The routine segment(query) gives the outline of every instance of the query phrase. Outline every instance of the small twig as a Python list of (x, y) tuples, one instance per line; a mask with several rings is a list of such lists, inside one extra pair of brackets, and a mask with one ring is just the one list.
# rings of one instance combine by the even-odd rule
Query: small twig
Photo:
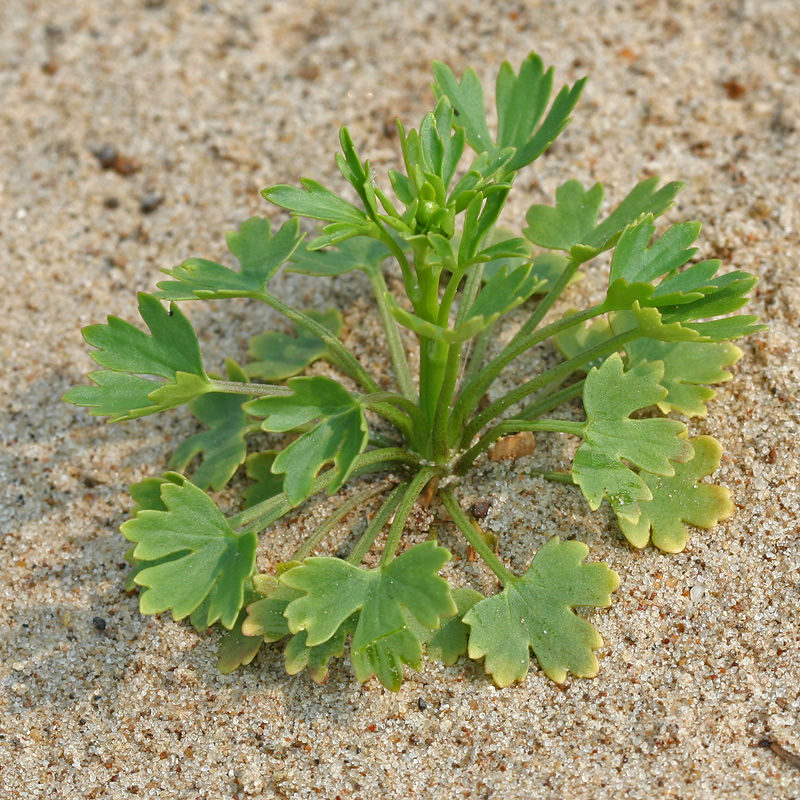
[(772, 752), (784, 761), (797, 768), (800, 768), (800, 757), (794, 753), (787, 750), (776, 742), (766, 739), (762, 739), (758, 744), (759, 747), (768, 748), (772, 750)]

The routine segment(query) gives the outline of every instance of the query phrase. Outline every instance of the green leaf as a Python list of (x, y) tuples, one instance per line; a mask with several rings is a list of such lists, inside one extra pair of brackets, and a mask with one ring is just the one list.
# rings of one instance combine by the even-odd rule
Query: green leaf
[(478, 153), (494, 151), (495, 147), (486, 122), (483, 91), (479, 80), (474, 70), (470, 68), (465, 71), (459, 83), (450, 67), (439, 61), (433, 61), (434, 82), (431, 89), (438, 100), (446, 96), (454, 111), (455, 117), (453, 123), (456, 127), (464, 129), (467, 142)]
[(454, 110), (448, 99), (443, 97), (439, 101), (434, 111), (434, 116), (436, 132), (441, 141), (443, 150), (441, 168), (437, 174), (441, 177), (445, 190), (452, 180), (465, 146), (465, 132), (461, 129), (457, 129), (451, 136), (449, 132), (453, 131)]
[(144, 569), (135, 576), (136, 583), (146, 588), (140, 593), (140, 609), (143, 614), (156, 614), (171, 608), (174, 620), (181, 619), (191, 614), (208, 598), (205, 628), (219, 620), (229, 629), (234, 625), (244, 601), (244, 585), (254, 570), (257, 539), (255, 532), (235, 533), (215, 504), (201, 489), (187, 481), (182, 486), (167, 482), (161, 486), (161, 498), (166, 510), (140, 510), (136, 517), (120, 526), (123, 534), (137, 545), (133, 554), (136, 559), (151, 561), (171, 556), (171, 560)]
[(186, 478), (181, 474), (174, 472), (166, 472), (160, 477), (151, 476), (129, 486), (128, 491), (135, 504), (130, 513), (134, 518), (141, 510), (152, 510), (167, 511), (161, 496), (161, 489), (165, 484), (170, 483), (181, 486), (186, 482)]
[(94, 382), (95, 386), (75, 386), (62, 397), (67, 402), (90, 409), (90, 414), (94, 416), (108, 416), (110, 422), (126, 421), (166, 409), (150, 401), (149, 395), (159, 383), (142, 377), (104, 370), (90, 372), (87, 377)]
[(579, 677), (594, 677), (599, 669), (593, 650), (603, 646), (602, 637), (591, 624), (573, 612), (575, 606), (610, 606), (610, 595), (619, 585), (618, 576), (603, 563), (581, 564), (588, 553), (588, 546), (576, 541), (561, 541), (554, 536), (537, 552), (529, 569), (523, 577), (513, 579), (500, 593), (479, 602), (464, 616), (464, 622), (471, 627), (468, 655), (475, 660), (485, 656), (484, 667), (499, 687), (524, 680), (528, 672), (531, 648), (545, 674), (558, 683), (563, 683), (569, 671)]
[(659, 178), (654, 177), (639, 183), (604, 221), (598, 224), (597, 219), (604, 195), (603, 185), (598, 183), (586, 191), (578, 180), (569, 180), (556, 191), (556, 206), (532, 205), (526, 215), (528, 226), (523, 232), (528, 239), (537, 245), (569, 252), (578, 245), (586, 251), (581, 253), (581, 260), (586, 260), (612, 246), (626, 227), (637, 220), (645, 213), (654, 217), (660, 215), (674, 204), (674, 198), (684, 185), (677, 182), (669, 183), (657, 190)]
[(667, 396), (656, 404), (665, 415), (674, 409), (690, 417), (705, 417), (707, 413), (706, 403), (717, 393), (707, 385), (723, 383), (731, 379), (733, 375), (724, 368), (735, 364), (743, 354), (739, 348), (730, 343), (702, 342), (664, 342), (647, 338), (633, 340), (625, 346), (629, 368), (644, 361), (661, 361), (664, 365), (664, 375), (659, 383), (667, 389)]
[(359, 569), (342, 560), (326, 557), (307, 558), (303, 565), (283, 574), (280, 582), (305, 594), (291, 602), (285, 612), (289, 629), (292, 633), (307, 632), (306, 646), (312, 647), (330, 640), (350, 616), (360, 611), (351, 646), (351, 658), (358, 680), (363, 682), (374, 673), (384, 686), (396, 692), (402, 681), (402, 665), (406, 664), (416, 669), (421, 666), (422, 644), (410, 629), (404, 613), (410, 613), (425, 628), (438, 628), (442, 618), (451, 616), (457, 611), (448, 582), (437, 574), (451, 554), (431, 541), (413, 546), (385, 567), (374, 570)]
[(279, 495), (283, 490), (283, 477), (272, 472), (272, 466), (277, 456), (277, 451), (264, 451), (249, 455), (245, 461), (245, 465), (247, 477), (257, 482), (243, 491), (243, 508), (247, 509), (259, 503)]
[(481, 593), (466, 587), (460, 587), (452, 590), (453, 599), (457, 608), (456, 615), (441, 620), (441, 627), (431, 633), (427, 641), (426, 649), (428, 657), (439, 661), (448, 666), (454, 664), (462, 654), (466, 653), (470, 628), (464, 623), (463, 618), (468, 611), (477, 603), (485, 598)]
[[(253, 578), (253, 585), (255, 589), (263, 598), (250, 603), (247, 607), (247, 616), (243, 622), (242, 629), (243, 634), (249, 637), (260, 637), (262, 641), (269, 642), (279, 641), (290, 633), (284, 613), (289, 603), (302, 596), (301, 592), (295, 590), (278, 581), (278, 576), (259, 574)], [(292, 568), (292, 563), (280, 566)]]
[(328, 491), (333, 494), (343, 485), (350, 473), (354, 460), (366, 448), (368, 441), (368, 427), (362, 406), (337, 382), (326, 376), (291, 378), (287, 383), (294, 392), (292, 396), (264, 397), (247, 403), (244, 410), (255, 416), (267, 416), (262, 425), (265, 431), (286, 432), (316, 420), (320, 421), (279, 453), (272, 467), (274, 472), (285, 474), (284, 489), (290, 502), (296, 506), (310, 494), (316, 475), (326, 463), (333, 461), (338, 472)]
[(238, 297), (264, 291), (271, 279), (283, 263), (287, 261), (299, 246), (304, 236), (300, 231), (297, 220), (287, 221), (273, 236), (269, 219), (253, 216), (241, 225), (239, 232), (228, 232), (226, 238), (229, 250), (236, 258), (241, 266), (239, 272), (207, 259), (189, 258), (177, 267), (162, 271), (176, 280), (159, 282), (158, 286), (161, 291), (156, 295), (162, 299), (183, 300)]
[[(660, 382), (667, 391), (665, 398), (655, 403), (665, 415), (674, 409), (688, 416), (706, 416), (707, 410), (705, 404), (717, 393), (707, 385), (726, 382), (733, 376), (723, 368), (735, 364), (743, 352), (733, 344), (695, 341), (663, 341), (643, 337), (623, 345), (627, 356), (626, 365), (628, 369), (643, 362), (661, 361), (664, 365), (664, 374)], [(613, 314), (610, 321), (603, 318), (596, 319), (588, 325), (579, 324), (553, 335), (553, 342), (561, 354), (568, 359), (576, 357), (635, 325), (635, 316)], [(605, 359), (601, 357), (581, 367), (583, 372), (600, 365)]]
[(701, 226), (699, 222), (679, 223), (671, 227), (650, 246), (650, 242), (656, 232), (652, 214), (648, 214), (625, 229), (620, 237), (614, 252), (610, 269), (609, 283), (622, 279), (630, 283), (647, 283), (662, 275), (677, 269), (687, 263), (698, 249), (690, 246), (698, 237)]
[(535, 244), (546, 248), (563, 250), (568, 252), (576, 245), (585, 243), (595, 227), (604, 192), (602, 184), (598, 183), (586, 191), (578, 180), (570, 180), (556, 190), (556, 206), (532, 205), (525, 216), (529, 226), (522, 231), (526, 237)]
[[(218, 392), (212, 392), (190, 401), (189, 407), (195, 417), (207, 426), (207, 430), (192, 436), (180, 444), (171, 457), (169, 468), (183, 472), (194, 458), (202, 453), (204, 457), (192, 477), (192, 482), (201, 489), (212, 489), (217, 492), (228, 483), (245, 459), (247, 450), (245, 440), (249, 419), (241, 407), (247, 396)], [(247, 378), (236, 363), (229, 359), (227, 366), (229, 380), (246, 382)]]
[(543, 282), (537, 275), (533, 274), (532, 263), (517, 268), (510, 272), (504, 267), (495, 273), (484, 286), (470, 308), (466, 318), (467, 323), (480, 318), (483, 328), (487, 327), (503, 315), (520, 305), (531, 296), (542, 288)]
[(501, 65), (496, 82), (496, 103), (498, 118), (498, 132), (497, 141), (499, 145), (513, 147), (518, 150), (527, 144), (537, 124), (544, 113), (552, 91), (553, 69), (544, 70), (542, 60), (534, 53), (530, 53), (522, 63), (517, 76), (510, 63), (506, 61)]
[[(185, 483), (186, 479), (183, 475), (173, 472), (167, 472), (161, 477), (149, 477), (129, 486), (129, 492), (135, 504), (130, 513), (132, 517), (136, 517), (143, 510), (153, 510), (166, 511), (167, 509), (161, 498), (161, 489), (164, 484), (170, 483), (181, 486)], [(125, 590), (131, 592), (138, 588), (135, 579), (139, 572), (148, 567), (173, 560), (174, 554), (150, 561), (147, 561), (134, 557), (135, 547), (131, 547), (124, 555), (125, 560), (130, 564), (132, 568), (126, 577)]]
[(392, 254), (386, 244), (377, 240), (362, 236), (348, 239), (339, 243), (335, 249), (313, 250), (301, 248), (296, 251), (285, 271), (317, 276), (336, 276), (344, 274), (355, 269), (369, 270), (378, 268)]
[[(270, 382), (281, 381), (299, 373), (316, 361), (330, 356), (330, 350), (326, 344), (303, 326), (293, 323), (295, 335), (291, 336), (280, 332), (272, 331), (250, 338), (248, 353), (253, 360), (245, 365), (246, 374), (251, 378), (256, 378)], [(342, 317), (338, 311), (332, 308), (322, 312), (311, 310), (305, 312), (307, 316), (319, 323), (337, 337), (342, 329)]]
[(317, 182), (307, 178), (300, 178), (304, 189), (289, 185), (278, 185), (264, 189), (261, 194), (268, 201), (289, 211), (294, 215), (336, 223), (343, 223), (356, 226), (367, 225), (369, 221), (365, 213)]
[(676, 465), (674, 476), (668, 477), (646, 474), (642, 476), (651, 492), (654, 499), (641, 503), (641, 513), (638, 522), (634, 523), (624, 517), (619, 518), (620, 527), (627, 540), (634, 546), (640, 548), (645, 547), (652, 536), (652, 543), (662, 551), (674, 553), (683, 551), (688, 539), (688, 531), (683, 523), (706, 529), (711, 528), (721, 520), (730, 516), (734, 509), (729, 490), (721, 486), (698, 482), (703, 478), (710, 475), (717, 470), (721, 462), (722, 448), (716, 440), (709, 436), (700, 436), (691, 440), (694, 450), (694, 457), (686, 463)]
[(577, 81), (572, 87), (564, 86), (559, 92), (552, 104), (544, 120), (535, 133), (524, 146), (520, 147), (508, 165), (508, 171), (516, 171), (538, 159), (555, 140), (570, 122), (569, 116), (581, 95), (586, 81), (586, 77)]
[(179, 371), (205, 377), (197, 338), (191, 324), (175, 304), (171, 303), (168, 311), (153, 295), (139, 293), (139, 312), (150, 330), (149, 335), (125, 320), (112, 316), (108, 317), (108, 323), (88, 326), (82, 333), (87, 343), (97, 348), (90, 356), (99, 364), (114, 371), (157, 376), (172, 380)]
[[(611, 326), (615, 333), (619, 334), (637, 328), (642, 336), (666, 342), (693, 342), (708, 341), (709, 337), (696, 330), (694, 325), (685, 325), (676, 321), (666, 322), (663, 315), (659, 309), (651, 307), (642, 307), (639, 302), (634, 301), (629, 311), (621, 311), (611, 315)], [(630, 288), (649, 286), (646, 284), (632, 284)], [(615, 286), (622, 282), (616, 282)]]
[[(217, 667), (222, 674), (229, 674), (241, 666), (249, 665), (257, 654), (264, 640), (259, 636), (254, 637), (243, 635), (242, 626), (247, 616), (247, 609), (241, 609), (235, 624), (231, 630), (222, 637), (217, 652)], [(252, 588), (246, 587), (243, 604), (247, 605), (255, 600), (256, 595)]]
[(290, 638), (284, 651), (285, 665), (287, 673), (291, 675), (297, 674), (304, 669), (308, 669), (309, 675), (315, 683), (322, 684), (327, 679), (328, 671), (328, 664), (332, 658), (342, 657), (348, 637), (352, 634), (356, 627), (358, 615), (354, 614), (346, 620), (342, 624), (332, 636), (324, 642), (314, 646), (307, 646), (307, 631), (301, 631)]
[(341, 127), (339, 136), (342, 154), (336, 154), (336, 163), (343, 175), (356, 191), (365, 207), (373, 214), (377, 213), (377, 203), (368, 161), (362, 162), (356, 150), (349, 131), (346, 127)]
[(598, 368), (593, 368), (586, 378), (583, 400), (587, 417), (582, 434), (584, 441), (577, 450), (572, 467), (572, 478), (580, 487), (592, 510), (596, 510), (604, 498), (608, 499), (617, 514), (635, 523), (640, 515), (639, 501), (652, 499), (652, 493), (642, 477), (628, 466), (627, 461), (644, 471), (670, 476), (675, 475), (674, 461), (687, 461), (692, 455), (692, 446), (678, 435), (686, 429), (682, 423), (665, 419), (629, 419), (631, 413), (663, 401), (667, 391), (659, 383), (664, 371), (663, 364), (643, 362), (624, 372), (621, 355), (614, 353)]
[[(150, 330), (150, 334), (117, 317), (108, 316), (108, 323), (89, 326), (83, 330), (84, 340), (98, 349), (91, 353), (92, 358), (108, 370), (90, 372), (89, 377), (96, 385), (75, 387), (64, 396), (65, 401), (90, 408), (93, 415), (110, 417), (112, 422), (136, 418), (180, 405), (210, 390), (210, 382), (203, 369), (197, 337), (190, 323), (173, 302), (168, 311), (153, 295), (139, 293), (139, 312)], [(150, 380), (144, 374), (167, 380)]]

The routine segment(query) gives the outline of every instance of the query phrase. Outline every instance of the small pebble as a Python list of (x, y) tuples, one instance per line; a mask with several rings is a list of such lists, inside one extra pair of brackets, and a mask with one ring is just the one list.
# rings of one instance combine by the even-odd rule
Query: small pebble
[(700, 584), (691, 587), (690, 595), (692, 602), (698, 602), (704, 597), (705, 593), (705, 588)]
[(420, 711), (425, 711), (427, 707), (427, 705), (426, 701), (422, 698), (418, 698), (417, 704)]
[(105, 631), (107, 623), (105, 619), (98, 616), (93, 616), (92, 622), (95, 628), (99, 631)]
[(164, 199), (163, 195), (161, 195), (151, 192), (149, 192), (142, 197), (140, 201), (140, 209), (142, 213), (148, 214), (153, 212), (163, 203)]
[(103, 169), (110, 169), (114, 167), (119, 156), (118, 152), (116, 147), (110, 144), (105, 144), (93, 150), (93, 152), (98, 162)]

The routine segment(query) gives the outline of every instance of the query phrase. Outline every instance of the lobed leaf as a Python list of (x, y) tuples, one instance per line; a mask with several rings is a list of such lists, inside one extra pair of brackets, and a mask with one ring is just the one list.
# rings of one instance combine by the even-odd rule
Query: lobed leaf
[(469, 323), (476, 319), (482, 320), (482, 328), (487, 327), (500, 317), (520, 305), (531, 296), (542, 289), (544, 282), (533, 271), (533, 265), (529, 263), (510, 271), (504, 267), (497, 271), (486, 283), (471, 306), (465, 319)]
[(389, 248), (381, 241), (362, 236), (348, 239), (339, 243), (336, 248), (321, 250), (297, 249), (284, 271), (317, 276), (335, 276), (344, 274), (355, 269), (377, 269), (391, 254)]
[(171, 557), (169, 561), (142, 569), (135, 577), (135, 583), (145, 588), (140, 594), (140, 609), (145, 615), (171, 610), (175, 620), (191, 615), (204, 601), (208, 601), (205, 628), (219, 620), (229, 629), (235, 624), (244, 600), (244, 587), (254, 569), (257, 538), (255, 532), (235, 533), (208, 494), (186, 480), (181, 486), (167, 481), (161, 488), (161, 499), (166, 510), (144, 509), (120, 527), (124, 535), (136, 544), (133, 556), (146, 562)]
[(659, 177), (653, 177), (639, 183), (633, 189), (602, 223), (597, 221), (604, 194), (603, 186), (599, 182), (587, 191), (578, 180), (570, 180), (556, 190), (556, 206), (532, 205), (525, 216), (529, 226), (522, 232), (531, 242), (544, 247), (571, 252), (575, 248), (581, 248), (572, 255), (579, 256), (579, 260), (587, 260), (614, 245), (624, 230), (643, 215), (659, 216), (671, 207), (678, 192), (682, 190), (684, 184), (676, 182), (669, 183), (658, 189)]
[[(210, 382), (203, 369), (197, 337), (190, 323), (173, 302), (168, 311), (153, 295), (139, 293), (139, 312), (150, 330), (149, 334), (118, 317), (110, 316), (107, 323), (89, 326), (83, 330), (84, 339), (97, 349), (91, 353), (92, 358), (107, 370), (90, 372), (89, 377), (95, 385), (75, 387), (64, 396), (65, 401), (90, 408), (94, 416), (109, 416), (112, 422), (133, 419), (180, 405), (210, 390)], [(151, 380), (147, 375), (167, 380)]]
[(627, 364), (629, 368), (644, 361), (661, 361), (664, 365), (664, 374), (659, 383), (667, 389), (666, 397), (656, 404), (665, 415), (675, 409), (688, 417), (705, 417), (707, 413), (706, 403), (717, 394), (709, 385), (723, 383), (732, 379), (732, 374), (724, 368), (735, 364), (743, 354), (739, 348), (727, 342), (664, 342), (647, 338), (633, 340), (625, 346), (628, 357)]
[(509, 171), (516, 171), (538, 159), (550, 146), (570, 122), (569, 116), (581, 95), (586, 82), (586, 78), (581, 78), (571, 87), (565, 86), (560, 90), (552, 104), (543, 122), (525, 145), (520, 146), (508, 165)]
[(268, 218), (252, 217), (243, 223), (238, 232), (229, 231), (226, 237), (229, 250), (236, 258), (240, 266), (239, 272), (207, 259), (189, 258), (176, 268), (162, 270), (175, 280), (159, 282), (158, 286), (161, 291), (155, 295), (163, 299), (183, 300), (238, 297), (265, 291), (268, 283), (283, 263), (287, 261), (299, 246), (304, 236), (300, 231), (297, 220), (287, 221), (273, 236)]
[(556, 535), (540, 548), (524, 577), (512, 579), (501, 592), (476, 603), (463, 619), (470, 628), (468, 655), (475, 659), (485, 657), (484, 667), (500, 688), (527, 677), (532, 649), (545, 675), (561, 684), (569, 671), (579, 677), (593, 677), (598, 672), (598, 662), (592, 651), (602, 646), (602, 637), (591, 624), (573, 612), (575, 606), (610, 606), (610, 595), (619, 585), (618, 576), (603, 563), (581, 564), (589, 551), (585, 544), (575, 541), (561, 542)]
[(460, 656), (467, 652), (470, 629), (463, 619), (467, 612), (485, 597), (481, 593), (467, 587), (460, 587), (452, 590), (453, 600), (457, 609), (456, 615), (442, 619), (441, 625), (437, 630), (430, 632), (427, 641), (426, 649), (428, 657), (440, 661), (447, 666), (454, 664)]
[[(222, 674), (229, 674), (240, 667), (250, 664), (257, 654), (264, 640), (258, 636), (254, 637), (245, 635), (241, 629), (248, 614), (245, 607), (240, 612), (233, 628), (222, 637), (217, 650), (217, 667)], [(257, 595), (249, 585), (245, 590), (244, 601), (245, 606), (254, 601)]]
[(422, 644), (409, 626), (405, 613), (410, 613), (419, 624), (427, 628), (438, 628), (442, 618), (450, 617), (457, 611), (448, 583), (437, 574), (451, 554), (433, 542), (425, 542), (409, 549), (385, 567), (374, 570), (362, 570), (339, 559), (324, 557), (307, 558), (303, 565), (283, 573), (281, 582), (293, 589), (303, 592), (303, 596), (288, 604), (285, 613), (289, 629), (292, 633), (306, 632), (305, 646), (314, 647), (330, 640), (351, 616), (357, 614), (358, 619), (351, 646), (351, 658), (358, 680), (363, 682), (374, 673), (385, 687), (396, 691), (401, 684), (403, 663), (419, 670), (422, 657)]
[(328, 671), (328, 665), (331, 659), (343, 656), (347, 640), (355, 629), (359, 615), (355, 614), (345, 620), (332, 636), (324, 642), (314, 646), (307, 645), (307, 631), (301, 631), (290, 638), (284, 650), (285, 667), (288, 674), (294, 675), (306, 668), (312, 680), (316, 683), (321, 684), (327, 679)]
[(603, 498), (608, 498), (617, 515), (636, 523), (640, 514), (639, 501), (652, 499), (652, 494), (643, 477), (628, 466), (626, 461), (647, 472), (670, 476), (675, 474), (674, 461), (687, 461), (692, 455), (692, 446), (678, 435), (686, 429), (682, 423), (665, 419), (630, 419), (630, 414), (663, 401), (667, 391), (658, 383), (663, 375), (663, 364), (643, 362), (625, 372), (620, 354), (614, 353), (599, 367), (592, 368), (586, 379), (583, 398), (587, 419), (583, 426), (583, 441), (575, 455), (572, 468), (572, 480), (578, 484), (593, 510), (598, 508)]
[(246, 476), (256, 482), (243, 491), (243, 508), (247, 509), (259, 503), (279, 495), (283, 490), (283, 477), (272, 472), (272, 466), (277, 456), (277, 451), (264, 451), (249, 455), (245, 462)]
[[(253, 360), (245, 365), (245, 372), (251, 378), (257, 378), (268, 382), (281, 381), (299, 373), (316, 361), (330, 356), (330, 350), (326, 344), (303, 326), (294, 323), (295, 336), (291, 336), (273, 330), (253, 337), (249, 340), (248, 353)], [(313, 310), (305, 311), (306, 315), (323, 326), (335, 336), (339, 335), (342, 329), (342, 316), (336, 309), (329, 309), (323, 312)]]
[(294, 215), (335, 223), (339, 223), (358, 226), (367, 225), (369, 221), (365, 213), (317, 182), (307, 178), (300, 178), (303, 188), (289, 185), (278, 185), (264, 189), (261, 193), (266, 200), (289, 211)]
[(498, 128), (497, 143), (502, 146), (511, 146), (518, 150), (526, 145), (545, 111), (552, 91), (553, 69), (549, 69), (545, 73), (542, 60), (532, 52), (524, 60), (517, 75), (508, 61), (503, 62), (498, 73), (495, 96), (498, 118)]
[(333, 461), (338, 472), (328, 491), (333, 494), (343, 485), (350, 473), (354, 460), (366, 448), (368, 441), (368, 429), (363, 407), (337, 382), (326, 376), (291, 378), (287, 383), (294, 392), (293, 396), (263, 397), (245, 404), (245, 411), (255, 416), (266, 416), (261, 428), (270, 432), (287, 432), (314, 421), (320, 420), (278, 454), (272, 466), (273, 473), (285, 474), (284, 489), (290, 502), (296, 506), (310, 494), (315, 477), (326, 463)]
[[(667, 390), (666, 396), (655, 403), (664, 414), (676, 410), (688, 416), (707, 416), (706, 404), (717, 393), (708, 386), (728, 381), (733, 377), (724, 367), (732, 366), (741, 357), (742, 351), (733, 344), (698, 341), (665, 341), (644, 337), (627, 343), (622, 347), (627, 355), (626, 365), (628, 369), (640, 363), (659, 361), (664, 364), (664, 374), (659, 383)], [(576, 325), (552, 336), (554, 343), (561, 354), (568, 359), (574, 358), (633, 326), (631, 321), (623, 322), (625, 315), (613, 314), (610, 321), (602, 317), (587, 325)], [(585, 373), (605, 360), (602, 356), (580, 368)]]
[(450, 67), (439, 61), (434, 61), (432, 66), (434, 77), (432, 89), (437, 101), (446, 96), (456, 114), (452, 124), (464, 130), (467, 142), (477, 153), (494, 152), (494, 143), (488, 129), (485, 112), (483, 89), (474, 69), (468, 68), (464, 73), (459, 83)]
[(709, 436), (699, 436), (691, 440), (694, 450), (694, 457), (685, 463), (676, 464), (674, 476), (660, 476), (646, 473), (642, 476), (652, 494), (652, 499), (641, 503), (641, 515), (635, 523), (623, 516), (619, 517), (620, 528), (628, 541), (635, 547), (645, 547), (652, 536), (652, 543), (662, 551), (675, 553), (683, 550), (688, 540), (688, 532), (683, 522), (705, 529), (713, 527), (721, 520), (730, 516), (734, 508), (728, 489), (720, 486), (698, 482), (703, 478), (710, 475), (717, 470), (721, 462), (722, 448), (716, 440)]
[(620, 237), (615, 249), (611, 264), (609, 278), (610, 284), (622, 278), (629, 283), (647, 283), (686, 264), (698, 249), (690, 246), (698, 237), (701, 226), (699, 222), (678, 223), (669, 228), (662, 236), (650, 244), (656, 231), (652, 214), (647, 214), (626, 228)]

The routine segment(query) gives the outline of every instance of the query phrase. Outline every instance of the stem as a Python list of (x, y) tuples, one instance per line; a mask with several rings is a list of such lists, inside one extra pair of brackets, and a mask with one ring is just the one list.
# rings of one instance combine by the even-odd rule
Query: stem
[(635, 328), (594, 347), (523, 384), (490, 405), (473, 419), (466, 427), (462, 439), (462, 443), (465, 447), (485, 424), (525, 397), (550, 383), (563, 379), (580, 367), (596, 358), (614, 352), (627, 342), (640, 336), (640, 330)]
[(462, 385), (469, 384), (481, 371), (487, 350), (492, 339), (496, 323), (492, 323), (481, 332), (475, 341), (472, 352), (468, 356), (467, 366), (462, 377)]
[(393, 560), (407, 520), (422, 490), (435, 473), (431, 467), (425, 467), (414, 476), (400, 502), (389, 530), (379, 566), (382, 568), (387, 566)]
[(455, 474), (463, 475), (478, 456), (492, 445), (496, 440), (505, 435), (522, 431), (543, 432), (558, 432), (582, 436), (585, 430), (585, 423), (565, 420), (527, 420), (513, 419), (504, 421), (493, 427), (482, 436), (458, 461), (454, 470)]
[(527, 336), (535, 330), (550, 309), (566, 288), (580, 265), (581, 263), (569, 258), (564, 270), (552, 288), (547, 292), (529, 318), (508, 344), (512, 345), (517, 341)]
[(343, 369), (351, 375), (366, 391), (371, 392), (379, 391), (379, 387), (358, 361), (345, 347), (340, 340), (326, 328), (315, 320), (279, 300), (267, 291), (254, 293), (261, 300), (293, 321), (302, 326), (322, 340), (336, 355)]
[(433, 451), (435, 459), (448, 459), (450, 444), (450, 418), (454, 395), (461, 363), (462, 343), (450, 345), (434, 419), (433, 428)]
[(420, 405), (431, 426), (435, 424), (436, 411), (441, 391), (443, 378), (446, 368), (450, 347), (447, 343), (438, 341), (424, 336), (420, 336)]
[(429, 435), (429, 428), (428, 421), (416, 402), (404, 396), (389, 392), (380, 392), (361, 397), (361, 402), (370, 409), (375, 411), (393, 422), (396, 415), (385, 416), (386, 406), (390, 404), (396, 405), (406, 413), (410, 419), (412, 427), (410, 429), (406, 426), (407, 439), (412, 442), (418, 438), (425, 440)]
[(547, 393), (541, 400), (526, 407), (516, 414), (516, 419), (529, 419), (538, 417), (545, 413), (554, 409), (566, 402), (582, 394), (585, 382), (585, 378), (557, 392)]
[(572, 477), (571, 473), (567, 473), (550, 471), (545, 470), (531, 469), (530, 474), (545, 478), (547, 480), (574, 485), (574, 481)]
[(399, 504), (405, 491), (408, 486), (408, 482), (403, 482), (394, 488), (386, 498), (383, 504), (358, 541), (351, 554), (346, 561), (355, 566), (361, 563), (363, 559), (372, 546), (375, 540)]
[(301, 561), (308, 557), (326, 536), (348, 515), (359, 506), (384, 492), (386, 487), (382, 485), (367, 488), (357, 493), (343, 503), (311, 534), (302, 547), (297, 550), (290, 560)]
[[(287, 499), (285, 493), (281, 493), (235, 515), (227, 520), (233, 529), (245, 526), (250, 530), (260, 530), (270, 525), (294, 507)], [(383, 448), (363, 453), (355, 459), (351, 478), (393, 462), (403, 463), (418, 467), (420, 460), (401, 448)], [(305, 499), (328, 487), (339, 471), (335, 468), (331, 468), (317, 476), (309, 493)]]
[(417, 395), (410, 373), (404, 347), (401, 341), (398, 324), (389, 311), (384, 296), (388, 289), (380, 267), (367, 270), (367, 274), (371, 282), (384, 329), (392, 361), (396, 379), (402, 393), (412, 401), (416, 401)]
[(419, 289), (414, 289), (415, 281), (414, 272), (404, 252), (391, 235), (386, 230), (381, 223), (379, 239), (385, 243), (394, 256), (400, 267), (407, 295), (414, 306), (419, 298)]
[(455, 328), (463, 322), (481, 287), (483, 271), (483, 263), (480, 263), (468, 272), (464, 288), (459, 303), (459, 307), (456, 315)]
[(286, 386), (221, 380), (210, 380), (212, 391), (219, 392), (260, 396), (289, 396), (293, 394), (293, 390)]
[(453, 425), (455, 430), (462, 428), (467, 417), (474, 409), (483, 394), (500, 374), (507, 364), (527, 350), (561, 331), (604, 313), (602, 306), (598, 305), (579, 313), (570, 315), (549, 325), (535, 333), (512, 342), (494, 359), (464, 388), (453, 412)]
[(471, 521), (461, 507), (451, 487), (446, 487), (441, 493), (442, 500), (453, 521), (474, 549), (500, 581), (506, 585), (517, 578), (504, 565), (475, 529)]

